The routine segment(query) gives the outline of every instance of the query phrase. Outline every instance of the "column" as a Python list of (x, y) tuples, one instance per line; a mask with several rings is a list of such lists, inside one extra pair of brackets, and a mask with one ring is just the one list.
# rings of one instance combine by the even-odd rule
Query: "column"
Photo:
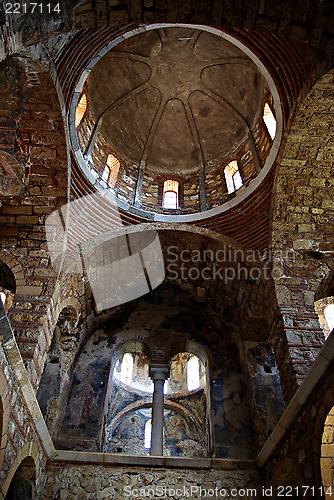
[(150, 376), (154, 383), (154, 389), (152, 405), (152, 425), (151, 448), (150, 454), (156, 456), (163, 456), (163, 435), (164, 413), (164, 394), (163, 389), (165, 380), (169, 378), (169, 365), (150, 364)]

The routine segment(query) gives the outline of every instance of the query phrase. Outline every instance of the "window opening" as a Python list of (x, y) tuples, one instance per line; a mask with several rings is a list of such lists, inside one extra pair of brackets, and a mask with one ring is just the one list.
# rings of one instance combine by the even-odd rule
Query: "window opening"
[(130, 384), (132, 379), (133, 367), (133, 357), (130, 353), (126, 353), (123, 357), (121, 367), (121, 375), (120, 380), (125, 384), (131, 385)]
[(3, 292), (0, 292), (0, 298), (3, 304), (4, 306), (5, 304), (7, 299), (7, 295)]
[(144, 445), (145, 449), (150, 449), (151, 447), (151, 443), (152, 425), (152, 420), (150, 419), (146, 422), (145, 427), (145, 432)]
[(110, 170), (109, 166), (105, 166), (105, 167), (102, 174), (102, 179), (106, 182), (108, 183), (109, 178), (110, 174)]
[(80, 124), (82, 120), (86, 110), (87, 106), (87, 99), (86, 94), (83, 94), (80, 100), (76, 109), (75, 125), (76, 127), (77, 128)]
[(330, 304), (326, 306), (324, 310), (324, 315), (329, 329), (331, 332), (334, 328), (334, 304)]
[(189, 391), (195, 390), (199, 388), (200, 386), (200, 367), (198, 358), (195, 355), (188, 360), (187, 365), (187, 386)]
[(177, 181), (171, 180), (167, 180), (164, 182), (163, 195), (163, 208), (166, 209), (177, 209), (178, 207), (178, 194), (179, 184)]
[(264, 107), (263, 115), (263, 119), (270, 135), (272, 140), (274, 139), (276, 132), (276, 120), (267, 102)]
[(230, 194), (234, 192), (240, 188), (243, 184), (242, 178), (239, 170), (238, 167), (237, 161), (232, 161), (225, 167), (224, 171), (228, 193)]
[(114, 187), (116, 183), (119, 171), (120, 166), (120, 162), (111, 154), (109, 154), (107, 158), (107, 162), (106, 163), (109, 168), (109, 174), (107, 182), (112, 187)]

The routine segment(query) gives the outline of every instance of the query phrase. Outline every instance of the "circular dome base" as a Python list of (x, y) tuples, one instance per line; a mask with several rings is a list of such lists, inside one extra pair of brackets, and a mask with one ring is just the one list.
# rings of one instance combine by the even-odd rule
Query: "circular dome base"
[[(102, 49), (86, 69), (76, 89), (71, 106), (70, 132), (73, 151), (79, 165), (90, 182), (100, 191), (111, 191), (121, 208), (149, 219), (181, 222), (206, 218), (233, 207), (252, 193), (268, 173), (276, 157), (282, 133), (282, 119), (277, 90), (272, 79), (262, 63), (244, 44), (222, 31), (207, 26), (159, 24), (139, 27), (117, 38)], [(176, 182), (176, 203), (171, 209), (164, 206), (164, 186), (167, 180)], [(264, 107), (269, 101), (277, 128), (272, 140), (264, 122)], [(88, 103), (81, 122), (76, 125), (75, 118), (79, 100), (84, 93)], [(111, 156), (119, 166), (116, 174), (106, 169), (107, 160)], [(231, 170), (231, 161), (237, 164), (236, 170)], [(228, 178), (226, 167), (232, 172)]]

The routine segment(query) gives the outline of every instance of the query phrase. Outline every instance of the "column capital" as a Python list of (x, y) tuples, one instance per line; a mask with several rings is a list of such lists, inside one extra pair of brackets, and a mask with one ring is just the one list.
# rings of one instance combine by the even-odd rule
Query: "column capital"
[(162, 380), (164, 381), (169, 378), (170, 374), (170, 365), (168, 364), (150, 364), (149, 367), (149, 375), (150, 377), (153, 381), (158, 380)]

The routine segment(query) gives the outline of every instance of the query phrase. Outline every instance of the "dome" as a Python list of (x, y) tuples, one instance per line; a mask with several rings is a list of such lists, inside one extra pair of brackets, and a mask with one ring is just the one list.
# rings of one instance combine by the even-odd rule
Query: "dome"
[[(156, 221), (165, 217), (181, 219), (184, 214), (193, 219), (221, 209), (232, 200), (246, 197), (269, 171), (274, 161), (280, 134), (274, 130), (281, 114), (277, 102), (277, 91), (269, 75), (255, 55), (239, 41), (224, 33), (208, 27), (187, 25), (153, 25), (138, 28), (117, 39), (102, 49), (98, 57), (88, 67), (74, 96), (72, 106), (76, 114), (76, 123), (71, 123), (72, 144), (77, 161), (88, 179), (99, 190), (109, 190), (123, 209), (136, 210), (143, 216), (153, 214)], [(274, 131), (270, 130), (266, 121), (268, 114), (273, 123)]]

